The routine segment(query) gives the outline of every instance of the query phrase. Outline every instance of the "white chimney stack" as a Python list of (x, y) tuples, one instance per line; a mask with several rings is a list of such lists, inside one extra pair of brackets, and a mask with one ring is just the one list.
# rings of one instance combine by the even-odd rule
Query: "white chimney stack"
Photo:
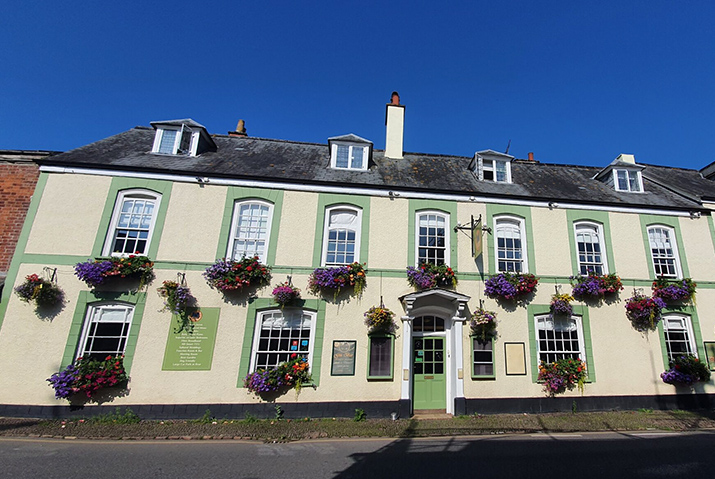
[(624, 162), (626, 163), (635, 164), (635, 156), (632, 154), (620, 154), (616, 159), (616, 161)]
[(398, 92), (393, 92), (391, 98), (391, 102), (386, 105), (386, 132), (385, 155), (387, 158), (398, 159), (403, 159), (403, 142), (404, 120), (404, 105), (400, 105), (400, 98)]

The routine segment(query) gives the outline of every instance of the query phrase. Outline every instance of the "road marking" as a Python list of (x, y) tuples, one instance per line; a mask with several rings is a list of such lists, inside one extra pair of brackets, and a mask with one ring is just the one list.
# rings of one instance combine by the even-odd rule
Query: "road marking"
[(533, 433), (535, 434), (530, 434), (531, 437), (548, 438), (579, 438), (583, 436), (580, 434), (558, 434), (538, 433)]
[(681, 433), (675, 432), (651, 432), (647, 433), (635, 433), (627, 434), (631, 436), (644, 437), (653, 437), (674, 436), (681, 435)]

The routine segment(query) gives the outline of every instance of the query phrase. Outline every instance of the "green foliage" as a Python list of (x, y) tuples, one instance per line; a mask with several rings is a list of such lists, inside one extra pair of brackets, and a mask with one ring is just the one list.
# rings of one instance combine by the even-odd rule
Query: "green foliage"
[(355, 412), (353, 420), (356, 422), (360, 422), (365, 421), (367, 417), (366, 413), (363, 409), (359, 408), (358, 408), (354, 410), (356, 411)]
[(243, 422), (249, 424), (259, 422), (259, 419), (254, 415), (247, 411), (245, 413)]
[(87, 422), (101, 424), (135, 424), (141, 422), (141, 419), (131, 408), (126, 408), (123, 414), (118, 406), (113, 413), (109, 413), (96, 415), (87, 420)]
[(276, 404), (274, 407), (275, 412), (275, 416), (274, 416), (276, 420), (280, 420), (283, 418), (284, 414), (284, 412), (282, 408), (279, 404)]
[(210, 424), (216, 421), (215, 417), (211, 414), (211, 413), (210, 409), (206, 409), (204, 413), (199, 419), (192, 421), (192, 422), (200, 424)]

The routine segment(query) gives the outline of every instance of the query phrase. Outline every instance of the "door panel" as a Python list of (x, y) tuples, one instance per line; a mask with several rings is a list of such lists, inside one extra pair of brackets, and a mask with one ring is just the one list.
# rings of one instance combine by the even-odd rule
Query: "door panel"
[(445, 337), (413, 337), (413, 393), (414, 409), (446, 409), (446, 401), (445, 352), (444, 354)]

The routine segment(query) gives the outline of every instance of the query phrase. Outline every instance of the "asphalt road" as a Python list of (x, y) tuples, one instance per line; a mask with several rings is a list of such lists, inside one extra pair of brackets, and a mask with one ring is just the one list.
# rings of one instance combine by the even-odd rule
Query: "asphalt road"
[(237, 441), (106, 441), (19, 439), (0, 438), (0, 477), (17, 479), (62, 478), (110, 479), (161, 478), (271, 478), (365, 478), (370, 479), (391, 478), (547, 478), (562, 477), (611, 479), (616, 478), (715, 478), (715, 432), (667, 433), (653, 431), (644, 433), (538, 434), (447, 438), (314, 441), (278, 444)]

